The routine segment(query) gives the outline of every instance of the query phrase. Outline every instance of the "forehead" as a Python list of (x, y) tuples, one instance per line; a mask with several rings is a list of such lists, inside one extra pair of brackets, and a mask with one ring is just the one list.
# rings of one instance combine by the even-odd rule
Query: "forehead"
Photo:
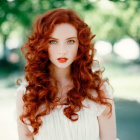
[(77, 32), (76, 28), (72, 25), (67, 23), (61, 23), (63, 24), (59, 24), (55, 26), (53, 31), (51, 35), (51, 37), (55, 37), (53, 38), (57, 37), (56, 38), (64, 37), (68, 37), (73, 36), (77, 37)]

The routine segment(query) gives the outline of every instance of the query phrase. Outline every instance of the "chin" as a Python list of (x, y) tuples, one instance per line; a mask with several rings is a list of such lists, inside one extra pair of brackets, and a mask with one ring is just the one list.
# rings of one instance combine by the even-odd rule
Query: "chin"
[(56, 66), (59, 68), (63, 68), (61, 69), (69, 67), (71, 65), (64, 64), (60, 65), (62, 64)]
[(61, 68), (65, 68), (70, 67), (71, 63), (72, 62), (68, 62), (64, 63), (58, 63), (54, 64), (57, 66), (55, 67)]

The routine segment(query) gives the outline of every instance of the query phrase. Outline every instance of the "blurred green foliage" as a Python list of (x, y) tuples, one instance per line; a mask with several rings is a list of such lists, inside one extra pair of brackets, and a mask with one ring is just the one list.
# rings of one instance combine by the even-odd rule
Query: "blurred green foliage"
[[(3, 48), (4, 55), (3, 56), (0, 63), (1, 65), (5, 64), (5, 67), (8, 63), (8, 56), (10, 52), (8, 48), (6, 43), (14, 31), (18, 34), (22, 40), (22, 45), (26, 40), (28, 35), (31, 34), (32, 28), (32, 24), (37, 17), (38, 16), (43, 13), (50, 9), (61, 8), (70, 8), (76, 11), (85, 21), (91, 28), (93, 34), (96, 34), (95, 41), (100, 40), (106, 40), (112, 43), (112, 45), (117, 41), (125, 37), (130, 37), (137, 41), (140, 44), (140, 7), (140, 2), (131, 0), (104, 0), (67, 0), (1, 0), (0, 3), (0, 43)], [(18, 51), (19, 56), (21, 56), (20, 51)]]

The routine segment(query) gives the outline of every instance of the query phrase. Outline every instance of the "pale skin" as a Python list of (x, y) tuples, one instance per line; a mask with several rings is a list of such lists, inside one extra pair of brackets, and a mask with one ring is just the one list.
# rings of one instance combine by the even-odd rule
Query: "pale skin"
[[(77, 31), (73, 26), (69, 24), (64, 23), (62, 24), (56, 25), (50, 39), (49, 49), (48, 47), (49, 58), (51, 62), (50, 68), (51, 72), (51, 76), (56, 79), (59, 83), (59, 88), (61, 91), (61, 96), (59, 95), (62, 99), (65, 99), (66, 87), (69, 85), (73, 86), (72, 81), (72, 80), (70, 76), (70, 66), (74, 60), (77, 54), (78, 46), (79, 45), (77, 37)], [(105, 116), (103, 116), (108, 110), (108, 108), (105, 109), (103, 113), (99, 116), (98, 117), (99, 126), (100, 136), (100, 140), (116, 140), (116, 124), (115, 111), (114, 102), (112, 102), (113, 107), (112, 110), (112, 115), (109, 119)], [(17, 120), (18, 130), (19, 140), (33, 140), (33, 137), (28, 137), (24, 134), (29, 131), (28, 127), (22, 123), (18, 118)], [(19, 92), (17, 95), (17, 117), (22, 113), (22, 109), (23, 103), (22, 99), (23, 93), (24, 92), (20, 91)], [(67, 57), (68, 59), (68, 61), (64, 63), (59, 63), (56, 59), (60, 57)]]
[[(78, 46), (79, 44), (77, 36), (77, 31), (72, 25), (68, 24), (59, 24), (61, 25), (56, 25), (54, 31), (51, 36), (50, 40), (49, 41), (49, 49), (48, 47), (49, 58), (51, 62), (50, 70), (51, 72), (51, 77), (58, 81), (59, 85), (59, 89), (63, 90), (65, 90), (63, 89), (69, 85), (73, 86), (72, 85), (72, 80), (70, 74), (70, 67), (75, 58), (77, 54)], [(68, 58), (67, 62), (63, 63), (61, 63), (56, 59), (60, 57), (64, 57)], [(60, 98), (64, 98), (65, 94), (64, 94), (60, 96), (62, 97)]]

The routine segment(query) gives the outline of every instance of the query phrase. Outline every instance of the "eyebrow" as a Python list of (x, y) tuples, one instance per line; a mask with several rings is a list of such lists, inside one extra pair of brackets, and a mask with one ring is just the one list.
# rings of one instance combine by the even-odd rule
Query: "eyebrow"
[[(57, 38), (51, 37), (48, 39), (52, 39), (59, 40)], [(67, 41), (69, 39), (76, 38), (78, 37), (69, 37), (68, 39), (67, 37)]]

